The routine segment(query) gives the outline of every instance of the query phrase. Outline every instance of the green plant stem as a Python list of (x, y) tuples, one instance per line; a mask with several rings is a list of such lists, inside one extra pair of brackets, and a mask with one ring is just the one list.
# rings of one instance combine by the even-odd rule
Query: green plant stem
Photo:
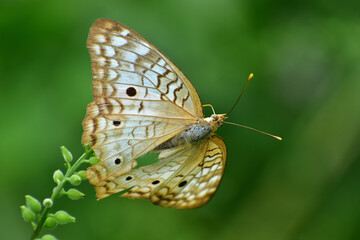
[[(93, 154), (92, 150), (89, 151), (84, 153), (83, 153), (81, 157), (74, 163), (74, 165), (69, 168), (65, 174), (64, 178), (60, 181), (60, 182), (53, 190), (53, 192), (51, 196), (51, 200), (54, 202), (55, 200), (59, 195), (63, 188), (63, 187), (67, 180), (77, 169), (85, 160)], [(52, 207), (52, 206), (48, 207), (45, 207), (41, 216), (40, 220), (37, 225), (37, 226), (32, 235), (31, 240), (35, 239), (39, 234), (42, 229), (48, 214)]]

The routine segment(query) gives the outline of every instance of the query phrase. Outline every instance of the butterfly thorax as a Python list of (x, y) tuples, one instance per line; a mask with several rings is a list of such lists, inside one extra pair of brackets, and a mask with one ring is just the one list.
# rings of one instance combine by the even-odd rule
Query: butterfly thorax
[(190, 144), (198, 144), (202, 142), (208, 138), (222, 125), (225, 118), (225, 114), (213, 114), (212, 116), (203, 119), (199, 119), (198, 123), (192, 124), (187, 127), (184, 131), (164, 142), (152, 150), (154, 151), (160, 151)]

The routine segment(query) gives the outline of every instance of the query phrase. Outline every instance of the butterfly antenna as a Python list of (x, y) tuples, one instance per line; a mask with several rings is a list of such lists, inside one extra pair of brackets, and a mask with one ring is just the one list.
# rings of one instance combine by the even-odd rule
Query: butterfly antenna
[(250, 81), (253, 77), (253, 73), (251, 73), (248, 78), (248, 79), (237, 100), (233, 106), (227, 114), (228, 115), (231, 113), (239, 101), (248, 85)]
[(254, 128), (243, 125), (238, 124), (230, 122), (224, 122), (226, 121), (222, 122), (228, 124), (242, 127), (248, 129), (264, 134), (274, 138), (281, 141), (282, 139), (281, 137), (265, 132), (259, 130)]

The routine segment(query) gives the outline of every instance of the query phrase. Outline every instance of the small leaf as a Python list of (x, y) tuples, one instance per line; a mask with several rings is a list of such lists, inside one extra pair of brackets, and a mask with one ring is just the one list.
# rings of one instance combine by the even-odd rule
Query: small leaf
[(65, 161), (68, 163), (70, 163), (72, 161), (73, 157), (71, 153), (65, 146), (61, 146), (60, 148)]
[(34, 213), (37, 213), (41, 211), (41, 204), (38, 200), (33, 197), (29, 195), (26, 195), (25, 198), (26, 202), (26, 206), (31, 209)]
[(49, 216), (45, 221), (44, 226), (49, 229), (52, 229), (56, 227), (57, 226), (57, 222), (55, 218), (51, 216)]
[(73, 174), (69, 179), (69, 181), (72, 185), (77, 186), (81, 183), (82, 180), (80, 176), (76, 174)]
[(69, 189), (66, 193), (67, 196), (72, 200), (79, 200), (80, 198), (84, 198), (85, 196), (85, 194), (84, 194), (78, 190), (73, 188), (71, 189)]
[(73, 222), (75, 222), (75, 218), (70, 215), (66, 212), (62, 210), (58, 211), (54, 214), (54, 217), (59, 224), (65, 224)]
[(43, 201), (43, 206), (46, 207), (52, 207), (53, 203), (52, 199), (48, 198), (45, 198)]
[(59, 184), (64, 177), (64, 175), (61, 170), (60, 171), (59, 169), (55, 171), (53, 175), (53, 179), (55, 183)]
[(35, 220), (35, 213), (27, 207), (23, 205), (23, 206), (20, 207), (21, 209), (23, 219), (27, 222), (31, 222)]

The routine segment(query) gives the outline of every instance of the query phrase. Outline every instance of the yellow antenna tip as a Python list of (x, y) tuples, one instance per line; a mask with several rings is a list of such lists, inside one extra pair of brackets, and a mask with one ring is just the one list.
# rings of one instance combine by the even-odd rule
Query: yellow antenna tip
[(249, 81), (253, 78), (254, 74), (252, 73), (251, 72), (248, 78), (248, 82)]
[(278, 136), (273, 136), (274, 138), (280, 141), (282, 141), (282, 138)]

